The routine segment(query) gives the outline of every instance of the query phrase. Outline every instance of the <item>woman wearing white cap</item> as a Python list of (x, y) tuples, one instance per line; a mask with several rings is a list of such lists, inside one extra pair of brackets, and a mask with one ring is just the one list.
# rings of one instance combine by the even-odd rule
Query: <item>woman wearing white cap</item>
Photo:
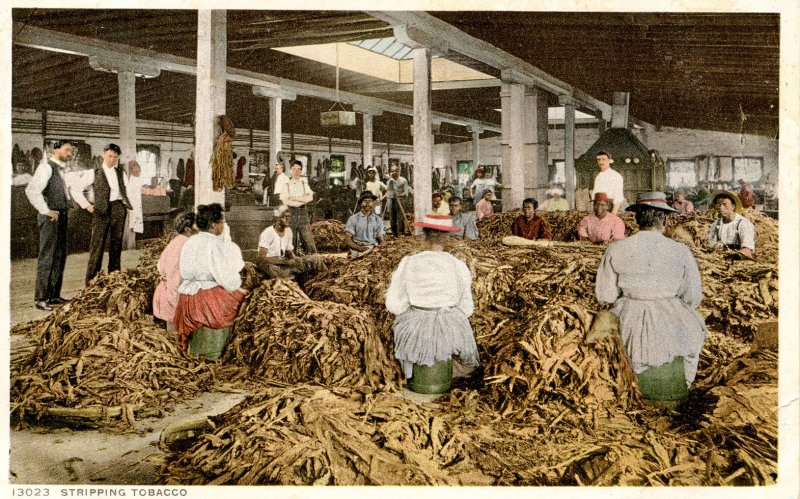
[(698, 266), (688, 246), (663, 235), (667, 213), (675, 213), (662, 192), (646, 192), (639, 195), (636, 203), (626, 209), (634, 212), (640, 232), (609, 245), (598, 269), (596, 279), (596, 295), (598, 302), (614, 304), (611, 313), (619, 319), (621, 338), (645, 399), (667, 407), (673, 407), (688, 396), (688, 388), (695, 378), (700, 353), (703, 347), (706, 331), (703, 319), (696, 312), (702, 300), (702, 288)]
[(568, 201), (564, 197), (564, 190), (559, 187), (555, 187), (547, 191), (548, 200), (543, 204), (542, 209), (547, 212), (560, 211), (570, 211), (570, 206)]
[(414, 225), (422, 227), (429, 247), (426, 251), (404, 257), (393, 274), (386, 296), (386, 308), (397, 317), (394, 323), (395, 345), (395, 357), (400, 361), (406, 378), (411, 378), (415, 366), (430, 366), (457, 356), (464, 365), (475, 367), (479, 366), (478, 351), (473, 332), (468, 319), (473, 314), (473, 300), (471, 292), (472, 277), (466, 264), (454, 256), (444, 251), (444, 246), (449, 240), (449, 233), (459, 229), (452, 224), (452, 217), (441, 215), (429, 215)]

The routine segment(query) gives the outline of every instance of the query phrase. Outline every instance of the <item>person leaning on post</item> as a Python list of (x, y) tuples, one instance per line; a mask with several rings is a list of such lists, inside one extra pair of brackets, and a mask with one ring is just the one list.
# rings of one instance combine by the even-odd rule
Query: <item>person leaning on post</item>
[(395, 356), (400, 362), (406, 379), (412, 377), (413, 365), (432, 366), (438, 362), (447, 361), (456, 355), (465, 366), (475, 367), (479, 365), (478, 351), (473, 332), (468, 319), (472, 314), (474, 308), (471, 287), (472, 277), (466, 264), (443, 249), (449, 240), (449, 233), (456, 231), (449, 216), (430, 214), (414, 225), (423, 228), (427, 250), (403, 257), (393, 274), (386, 295), (386, 306), (388, 311), (396, 316), (394, 323)]
[(626, 211), (634, 211), (640, 231), (607, 247), (597, 272), (595, 288), (597, 302), (614, 304), (609, 312), (619, 320), (619, 330), (624, 347), (645, 399), (663, 407), (674, 408), (688, 396), (688, 390), (695, 378), (700, 354), (703, 348), (706, 332), (704, 321), (697, 311), (703, 298), (699, 269), (689, 247), (664, 235), (666, 216), (676, 211), (667, 204), (666, 194), (660, 192), (647, 192), (638, 195), (636, 203), (628, 207)]

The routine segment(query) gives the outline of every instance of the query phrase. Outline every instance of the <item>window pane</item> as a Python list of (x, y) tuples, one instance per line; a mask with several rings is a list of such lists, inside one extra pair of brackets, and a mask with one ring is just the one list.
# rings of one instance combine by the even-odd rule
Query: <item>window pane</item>
[(745, 158), (733, 158), (734, 181), (741, 179), (747, 182), (757, 182), (761, 180), (763, 162), (762, 158), (743, 157)]
[(681, 189), (693, 187), (697, 186), (697, 179), (696, 164), (694, 160), (668, 160), (667, 184), (670, 189)]

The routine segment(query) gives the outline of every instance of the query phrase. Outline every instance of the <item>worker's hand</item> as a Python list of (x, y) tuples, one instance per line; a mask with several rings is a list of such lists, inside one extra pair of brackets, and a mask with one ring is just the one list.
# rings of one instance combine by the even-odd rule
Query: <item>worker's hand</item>
[(748, 248), (741, 248), (739, 251), (742, 255), (750, 259), (753, 259), (753, 251)]
[(59, 217), (59, 213), (57, 211), (51, 210), (50, 210), (47, 215), (50, 217), (53, 222), (55, 222), (57, 221)]
[(90, 213), (94, 213), (95, 208), (93, 204), (91, 204), (85, 209)]

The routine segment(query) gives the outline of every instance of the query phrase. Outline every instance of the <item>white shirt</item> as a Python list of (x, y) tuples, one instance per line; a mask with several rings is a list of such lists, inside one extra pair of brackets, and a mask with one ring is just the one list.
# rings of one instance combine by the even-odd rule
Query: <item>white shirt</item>
[[(87, 198), (85, 191), (93, 185), (94, 179), (94, 170), (86, 170), (80, 175), (75, 177), (74, 181), (69, 188), (71, 197), (84, 209), (87, 209), (91, 203)], [(121, 199), (117, 177), (114, 171), (113, 167), (108, 167), (104, 164), (102, 168), (109, 184), (110, 189), (109, 202)], [(122, 178), (127, 191), (129, 184), (127, 175), (123, 173)]]
[(274, 192), (272, 193), (280, 195), (282, 193), (283, 187), (289, 180), (290, 177), (287, 174), (283, 173), (278, 175), (275, 179)]
[(623, 187), (623, 178), (621, 174), (611, 168), (607, 169), (609, 170), (599, 172), (594, 181), (594, 185), (591, 194), (594, 199), (594, 195), (599, 192), (604, 192), (608, 197), (612, 199), (614, 204), (622, 203), (625, 198)]
[(293, 240), (293, 233), (290, 227), (285, 227), (283, 237), (279, 236), (274, 226), (268, 226), (261, 234), (259, 238), (259, 248), (265, 248), (267, 251), (267, 257), (273, 257), (284, 256), (286, 251), (294, 251), (292, 240)]
[(284, 182), (279, 192), (280, 198), (283, 204), (287, 204), (288, 198), (300, 197), (314, 194), (309, 185), (306, 177), (301, 177), (298, 179), (291, 178)]
[(210, 289), (220, 285), (231, 293), (241, 288), (242, 281), (239, 273), (244, 266), (241, 250), (235, 243), (226, 240), (222, 237), (203, 231), (189, 238), (181, 250), (180, 263), (181, 283), (178, 289), (179, 294), (193, 295), (201, 290)]
[(456, 306), (468, 317), (472, 315), (474, 307), (471, 289), (472, 277), (466, 264), (451, 254), (439, 251), (424, 251), (417, 254), (405, 256), (393, 274), (386, 295), (386, 306), (389, 312), (398, 316), (412, 306), (434, 308)]
[[(25, 190), (25, 192), (32, 206), (42, 215), (47, 215), (50, 210), (42, 193), (50, 180), (52, 173), (52, 168), (49, 163), (45, 161), (39, 164), (36, 169), (33, 176)], [(59, 166), (57, 170), (64, 183), (66, 196), (68, 202), (71, 194), (65, 178), (65, 164), (53, 157), (49, 159)]]
[(365, 184), (365, 189), (373, 194), (379, 198), (381, 197), (382, 193), (386, 192), (387, 188), (385, 184), (379, 180), (371, 181), (367, 181)]
[(739, 214), (735, 214), (735, 216), (731, 222), (725, 223), (723, 219), (719, 218), (708, 228), (707, 239), (710, 244), (721, 242), (726, 245), (734, 245), (738, 243), (741, 248), (747, 248), (755, 252), (755, 228), (752, 222), (748, 219)]

